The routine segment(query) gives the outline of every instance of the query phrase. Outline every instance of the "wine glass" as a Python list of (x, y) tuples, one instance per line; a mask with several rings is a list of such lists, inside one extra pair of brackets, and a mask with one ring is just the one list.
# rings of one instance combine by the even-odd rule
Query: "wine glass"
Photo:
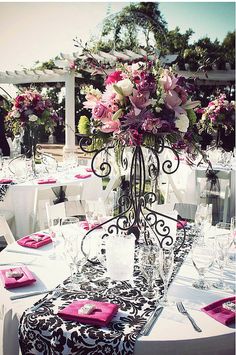
[(213, 251), (212, 247), (210, 247), (210, 244), (202, 243), (196, 243), (192, 248), (191, 252), (191, 256), (193, 264), (197, 271), (199, 275), (199, 279), (193, 283), (193, 287), (203, 290), (208, 290), (210, 286), (209, 285), (206, 281), (205, 278), (205, 274), (211, 266), (212, 265), (214, 260)]
[(60, 232), (60, 228), (61, 220), (59, 217), (52, 216), (48, 216), (48, 224), (50, 235), (52, 241), (53, 251), (49, 256), (50, 259), (55, 259), (57, 258), (56, 249), (58, 236)]
[(171, 247), (170, 249), (161, 249), (160, 251), (159, 262), (160, 260), (159, 272), (163, 282), (164, 287), (163, 296), (159, 303), (164, 306), (170, 306), (172, 303), (168, 300), (167, 295), (168, 289), (168, 285), (172, 275), (174, 266), (174, 251)]
[(231, 218), (230, 231), (230, 240), (231, 240), (230, 244), (230, 248), (232, 247), (231, 251), (230, 249), (230, 254), (229, 258), (230, 262), (231, 262), (235, 261), (235, 257), (236, 241), (236, 218), (235, 216)]
[(158, 275), (159, 265), (159, 254), (160, 250), (158, 246), (152, 245), (144, 245), (140, 247), (139, 254), (139, 264), (140, 270), (147, 282), (147, 290), (142, 294), (146, 297), (150, 299), (156, 297), (157, 292), (153, 289), (153, 284)]
[(213, 283), (213, 286), (218, 289), (226, 289), (227, 287), (224, 281), (224, 269), (226, 265), (228, 258), (228, 253), (231, 241), (229, 230), (228, 229), (228, 233), (226, 235), (225, 233), (216, 235), (215, 240), (215, 261), (220, 271), (220, 275), (219, 280)]
[(203, 223), (206, 217), (207, 213), (207, 205), (205, 204), (199, 204), (197, 207), (196, 213), (195, 216), (195, 224), (196, 232), (199, 237), (203, 238)]

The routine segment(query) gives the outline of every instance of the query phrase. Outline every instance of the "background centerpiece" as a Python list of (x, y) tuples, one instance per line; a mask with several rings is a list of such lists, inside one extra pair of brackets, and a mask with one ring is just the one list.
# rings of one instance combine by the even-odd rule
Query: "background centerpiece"
[[(196, 116), (193, 109), (200, 105), (200, 101), (190, 101), (193, 93), (193, 86), (188, 83), (186, 79), (177, 75), (170, 69), (162, 68), (158, 63), (150, 62), (139, 62), (131, 65), (124, 64), (108, 75), (105, 80), (105, 88), (103, 92), (91, 86), (83, 88), (86, 99), (84, 106), (91, 111), (91, 119), (82, 116), (79, 124), (80, 134), (88, 134), (88, 139), (81, 139), (80, 146), (85, 151), (91, 150), (94, 154), (92, 161), (92, 167), (96, 176), (108, 176), (111, 170), (111, 166), (108, 161), (103, 161), (100, 166), (100, 172), (95, 165), (96, 157), (103, 152), (108, 152), (104, 155), (109, 157), (109, 149), (116, 149), (118, 160), (122, 167), (129, 168), (129, 189), (128, 196), (121, 196), (118, 203), (121, 207), (119, 215), (113, 220), (114, 224), (108, 228), (106, 235), (117, 234), (122, 230), (129, 233), (135, 227), (145, 240), (147, 244), (156, 242), (160, 248), (170, 247), (175, 241), (175, 236), (171, 235), (174, 229), (169, 226), (178, 220), (156, 212), (150, 208), (158, 201), (155, 191), (146, 192), (147, 171), (150, 180), (156, 180), (161, 170), (167, 174), (172, 174), (178, 169), (179, 163), (178, 149), (184, 149), (192, 158), (198, 151), (198, 137), (193, 128), (196, 122)], [(168, 158), (162, 163), (160, 156), (165, 149), (172, 154), (172, 159)], [(132, 151), (131, 162), (124, 158), (124, 152), (127, 147)], [(90, 142), (90, 148), (84, 146)], [(181, 248), (181, 242), (177, 248)]]
[(7, 123), (14, 135), (19, 134), (23, 132), (23, 147), (24, 153), (30, 156), (35, 155), (36, 151), (36, 147), (38, 140), (38, 129), (42, 124), (44, 127), (46, 132), (52, 132), (57, 123), (59, 119), (58, 115), (53, 109), (51, 101), (46, 97), (35, 90), (28, 90), (16, 96), (16, 97), (13, 101), (12, 109), (9, 112), (7, 118)]

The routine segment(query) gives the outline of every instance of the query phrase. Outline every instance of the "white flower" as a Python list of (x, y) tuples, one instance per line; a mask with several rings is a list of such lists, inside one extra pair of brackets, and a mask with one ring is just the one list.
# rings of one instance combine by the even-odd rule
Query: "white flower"
[(14, 110), (13, 117), (18, 118), (20, 117), (20, 115), (19, 111), (15, 111)]
[(188, 115), (182, 114), (180, 114), (176, 120), (175, 124), (176, 128), (179, 128), (177, 129), (181, 132), (185, 132), (183, 133), (187, 132), (187, 130), (189, 126), (189, 120), (187, 116)]
[(157, 113), (161, 112), (163, 110), (159, 107), (156, 107), (155, 110)]
[(33, 114), (32, 114), (27, 117), (29, 117), (29, 121), (32, 122), (38, 121), (37, 120), (38, 118), (39, 117)]
[(128, 80), (127, 78), (125, 79), (124, 79), (116, 83), (116, 86), (119, 87), (122, 91), (124, 95), (124, 96), (128, 96), (132, 94), (133, 90), (133, 85), (129, 78)]

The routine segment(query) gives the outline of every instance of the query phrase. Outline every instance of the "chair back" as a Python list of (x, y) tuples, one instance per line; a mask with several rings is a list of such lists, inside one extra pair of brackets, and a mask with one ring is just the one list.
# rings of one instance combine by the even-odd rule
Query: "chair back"
[(11, 244), (15, 242), (15, 239), (12, 233), (6, 220), (4, 216), (0, 216), (0, 235), (3, 236), (6, 241), (7, 244)]
[(179, 216), (181, 216), (181, 218), (188, 220), (195, 220), (195, 216), (197, 208), (197, 205), (193, 204), (183, 203), (175, 203), (174, 208), (176, 210), (177, 210)]

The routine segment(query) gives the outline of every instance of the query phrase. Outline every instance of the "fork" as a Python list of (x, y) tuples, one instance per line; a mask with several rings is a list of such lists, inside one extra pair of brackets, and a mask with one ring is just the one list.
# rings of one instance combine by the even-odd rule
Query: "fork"
[(201, 332), (202, 332), (201, 328), (198, 327), (195, 321), (190, 315), (185, 308), (182, 302), (178, 302), (176, 303), (178, 311), (182, 314), (188, 317), (188, 318), (196, 331)]
[(31, 308), (32, 311), (36, 311), (37, 310), (45, 303), (50, 300), (54, 300), (58, 298), (62, 293), (62, 290), (61, 289), (57, 289), (55, 290), (54, 290), (52, 294), (47, 298), (43, 300), (39, 303), (36, 305), (32, 307)]

